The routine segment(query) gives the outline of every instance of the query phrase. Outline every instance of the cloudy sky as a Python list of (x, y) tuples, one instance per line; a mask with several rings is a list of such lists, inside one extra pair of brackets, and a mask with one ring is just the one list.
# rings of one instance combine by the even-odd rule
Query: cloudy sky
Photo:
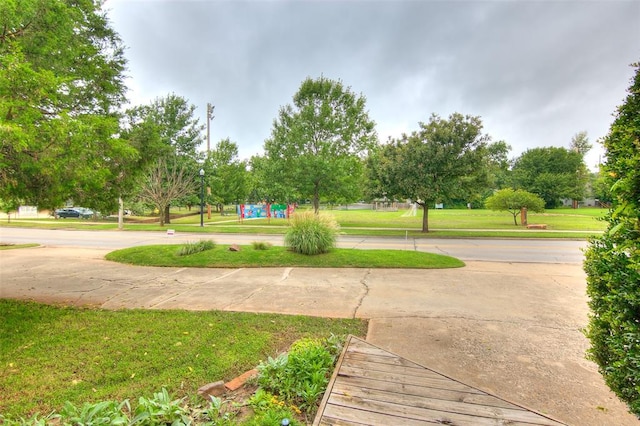
[(486, 131), (494, 141), (503, 140), (512, 146), (511, 158), (535, 146), (567, 146), (578, 131), (586, 131), (595, 148), (587, 155), (587, 163), (594, 170), (603, 151), (596, 140), (607, 134), (615, 108), (623, 102), (634, 69), (629, 64), (640, 61), (640, 0), (537, 0), (455, 0), (451, 1), (387, 0), (272, 1), (192, 0), (107, 0), (105, 5), (112, 24), (127, 46), (129, 98), (132, 104), (142, 104), (172, 92), (182, 96), (197, 107), (199, 121), (205, 124), (207, 101), (216, 106), (211, 129), (211, 145), (226, 136), (238, 144), (242, 159), (260, 153), (280, 107), (289, 103), (305, 77), (338, 79), (367, 98), (367, 105), (381, 141), (417, 129), (419, 121), (427, 121), (432, 112), (444, 117), (454, 112), (481, 116)]

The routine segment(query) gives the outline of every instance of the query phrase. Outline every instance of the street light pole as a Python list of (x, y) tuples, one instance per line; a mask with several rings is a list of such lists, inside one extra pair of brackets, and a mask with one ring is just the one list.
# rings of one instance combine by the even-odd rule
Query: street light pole
[(211, 103), (207, 103), (207, 154), (209, 153), (210, 149), (210, 123), (211, 121), (214, 117), (213, 113), (215, 108)]
[(199, 173), (201, 182), (200, 201), (200, 226), (203, 227), (204, 225), (203, 217), (204, 209), (204, 173), (205, 175), (204, 169), (200, 169)]

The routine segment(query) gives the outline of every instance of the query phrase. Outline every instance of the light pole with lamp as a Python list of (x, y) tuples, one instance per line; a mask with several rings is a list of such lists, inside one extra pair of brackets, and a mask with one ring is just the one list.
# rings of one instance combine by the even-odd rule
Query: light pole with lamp
[(202, 227), (204, 226), (203, 222), (204, 202), (204, 177), (205, 173), (204, 169), (200, 169), (199, 173), (201, 182), (200, 201), (200, 226)]

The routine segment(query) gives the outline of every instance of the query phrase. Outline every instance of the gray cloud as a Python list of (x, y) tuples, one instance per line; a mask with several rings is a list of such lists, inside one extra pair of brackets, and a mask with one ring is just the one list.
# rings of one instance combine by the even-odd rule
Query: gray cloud
[[(514, 156), (534, 146), (567, 146), (575, 133), (585, 129), (593, 142), (607, 133), (615, 107), (622, 102), (633, 70), (627, 65), (640, 59), (640, 1), (590, 1), (390, 1), (150, 1), (108, 0), (106, 4), (113, 25), (127, 45), (132, 103), (141, 103), (174, 91), (197, 105), (203, 122), (207, 101), (216, 105), (216, 117), (212, 123), (212, 143), (227, 136), (237, 143), (244, 158), (260, 152), (280, 106), (289, 103), (304, 78), (321, 76), (339, 79), (367, 97), (371, 117), (377, 122), (381, 140), (413, 130), (433, 112), (446, 116), (453, 112), (482, 116), (487, 134), (512, 144)], [(588, 158), (590, 166), (595, 165), (601, 150), (594, 149)]]

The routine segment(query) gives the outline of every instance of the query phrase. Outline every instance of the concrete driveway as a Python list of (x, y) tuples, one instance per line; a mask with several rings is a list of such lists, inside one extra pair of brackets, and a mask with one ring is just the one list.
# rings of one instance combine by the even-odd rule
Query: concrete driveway
[(0, 251), (0, 297), (97, 306), (109, 309), (130, 308), (250, 311), (370, 319), (367, 341), (459, 380), (574, 425), (635, 425), (639, 423), (606, 387), (594, 364), (584, 359), (588, 343), (580, 330), (587, 325), (588, 312), (584, 274), (580, 264), (558, 264), (470, 262), (462, 269), (437, 270), (320, 269), (304, 268), (210, 269), (138, 267), (107, 262), (103, 258), (107, 251), (103, 249), (43, 248)]

